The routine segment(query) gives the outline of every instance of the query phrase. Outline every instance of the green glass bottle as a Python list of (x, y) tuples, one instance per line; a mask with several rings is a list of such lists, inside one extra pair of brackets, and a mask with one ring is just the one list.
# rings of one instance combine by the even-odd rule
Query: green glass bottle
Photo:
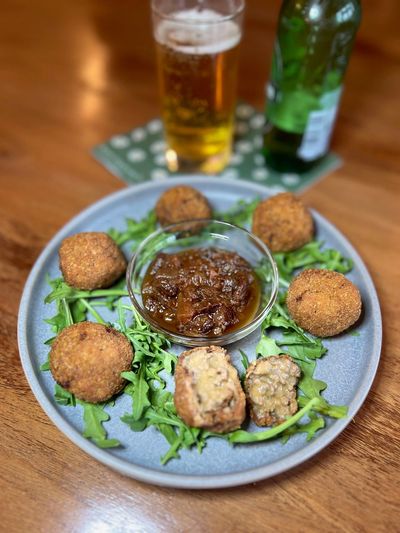
[(264, 139), (264, 154), (268, 165), (282, 172), (300, 172), (307, 171), (327, 153), (342, 89), (343, 80), (356, 33), (361, 20), (361, 8), (359, 0), (284, 0), (281, 9), (270, 78), (267, 89), (266, 125)]

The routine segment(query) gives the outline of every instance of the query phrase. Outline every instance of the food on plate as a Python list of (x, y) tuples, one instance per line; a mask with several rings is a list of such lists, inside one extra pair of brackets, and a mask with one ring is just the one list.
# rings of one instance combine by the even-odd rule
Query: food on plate
[(252, 362), (247, 369), (245, 379), (244, 386), (249, 407), (251, 417), (258, 426), (265, 426), (276, 425), (284, 422), (286, 418), (297, 412), (298, 408), (296, 396), (296, 386), (300, 376), (300, 369), (290, 356), (286, 355), (262, 357)]
[(254, 211), (252, 228), (252, 232), (256, 235), (274, 252), (285, 252), (294, 250), (304, 245), (312, 240), (314, 232), (314, 226), (312, 217), (309, 211), (297, 197), (291, 193), (285, 192), (271, 197), (260, 202)]
[(66, 328), (58, 335), (52, 345), (50, 355), (50, 370), (55, 380), (58, 384), (81, 400), (94, 403), (103, 402), (122, 390), (126, 382), (121, 376), (121, 372), (130, 370), (133, 357), (133, 351), (130, 343), (124, 335), (113, 328), (100, 324), (85, 321), (77, 323)]
[(171, 254), (159, 253), (149, 266), (144, 277), (141, 291), (144, 306), (151, 317), (166, 330), (190, 336), (217, 336), (238, 329), (251, 321), (259, 308), (261, 287), (257, 276), (248, 262), (235, 252), (214, 248), (198, 248)]
[(344, 331), (354, 324), (360, 317), (362, 305), (360, 293), (357, 287), (341, 273), (323, 269), (306, 269), (293, 279), (289, 287), (286, 300), (288, 311), (295, 322), (305, 330), (319, 337), (328, 337), (336, 335)]
[(60, 268), (67, 284), (73, 287), (84, 290), (91, 290), (110, 287), (125, 272), (127, 264), (125, 257), (120, 249), (110, 236), (102, 232), (81, 232), (66, 238), (62, 242), (59, 251)]
[[(115, 286), (100, 291), (72, 290), (58, 278), (48, 280), (52, 290), (45, 298), (46, 303), (53, 303), (55, 314), (44, 321), (56, 331), (72, 322), (94, 317), (99, 323), (80, 322), (63, 330), (53, 343), (49, 359), (40, 366), (43, 371), (50, 369), (56, 381), (55, 400), (66, 407), (75, 405), (74, 395), (83, 401), (83, 435), (104, 449), (127, 444), (107, 433), (116, 429), (104, 423), (111, 415), (119, 417), (120, 411), (112, 413), (113, 403), (102, 403), (122, 390), (133, 399), (131, 410), (119, 419), (134, 431), (146, 431), (150, 427), (161, 432), (171, 445), (161, 459), (162, 465), (174, 458), (185, 448), (202, 449), (215, 432), (224, 433), (224, 438), (233, 444), (267, 441), (283, 434), (285, 438), (306, 431), (309, 439), (325, 426), (326, 418), (344, 418), (347, 413), (347, 407), (331, 405), (319, 392), (328, 385), (314, 377), (315, 360), (328, 351), (319, 338), (301, 334), (295, 321), (289, 317), (284, 304), (286, 288), (295, 272), (302, 268), (325, 266), (346, 273), (353, 265), (336, 250), (324, 248), (323, 243), (314, 241), (312, 246), (282, 255), (277, 265), (281, 272), (282, 290), (263, 327), (256, 351), (262, 359), (248, 363), (255, 355), (251, 340), (246, 353), (240, 349), (243, 367), (248, 368), (244, 385), (252, 417), (257, 424), (276, 426), (260, 431), (239, 429), (245, 417), (246, 398), (228, 354), (223, 348), (211, 346), (186, 351), (178, 359), (169, 339), (168, 330), (194, 337), (191, 342), (199, 341), (199, 336), (207, 338), (207, 343), (217, 342), (214, 336), (233, 331), (251, 321), (258, 310), (261, 297), (261, 280), (269, 279), (270, 271), (259, 264), (254, 269), (237, 253), (216, 248), (196, 248), (171, 254), (159, 253), (146, 272), (142, 286), (143, 305), (148, 300), (147, 313), (139, 313), (123, 299), (127, 292)], [(130, 242), (135, 247), (154, 227), (154, 212), (150, 211), (142, 220), (129, 220), (125, 231), (110, 230), (115, 242)], [(242, 202), (218, 215), (219, 219), (243, 225), (258, 201)], [(301, 371), (289, 356), (270, 356), (272, 346), (276, 351), (277, 345), (288, 353), (301, 354), (300, 368), (307, 368), (307, 379), (301, 383), (302, 396), (297, 410), (296, 386)], [(175, 392), (171, 391), (169, 379), (176, 361)], [(199, 243), (199, 238), (190, 234), (187, 242), (185, 228), (184, 243)], [(100, 254), (92, 264), (92, 270), (99, 270)], [(75, 269), (81, 267), (77, 258), (84, 255), (75, 251)], [(102, 325), (110, 318), (116, 329)], [(151, 327), (157, 322), (166, 332)], [(127, 388), (121, 374), (130, 382)], [(303, 419), (310, 416), (311, 424)], [(163, 233), (162, 239), (172, 237)], [(193, 426), (207, 431), (193, 430)]]
[(245, 417), (245, 396), (240, 384), (236, 369), (232, 366), (229, 355), (224, 348), (213, 346), (194, 348), (184, 352), (179, 357), (175, 372), (175, 385), (174, 402), (178, 414), (189, 426), (206, 429), (214, 432), (223, 433), (239, 428)]
[(170, 188), (161, 195), (157, 202), (155, 209), (157, 218), (161, 225), (165, 227), (171, 224), (194, 219), (208, 219), (212, 217), (212, 211), (207, 199), (197, 190), (189, 186), (182, 185)]

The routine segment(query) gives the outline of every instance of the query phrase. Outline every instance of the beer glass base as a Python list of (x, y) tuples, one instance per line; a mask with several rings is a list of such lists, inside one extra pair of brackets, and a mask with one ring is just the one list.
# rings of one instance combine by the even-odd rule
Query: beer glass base
[(230, 160), (231, 154), (231, 149), (228, 149), (221, 152), (200, 160), (189, 159), (181, 156), (173, 149), (169, 148), (166, 152), (166, 161), (167, 167), (170, 172), (189, 173), (217, 174), (224, 170)]

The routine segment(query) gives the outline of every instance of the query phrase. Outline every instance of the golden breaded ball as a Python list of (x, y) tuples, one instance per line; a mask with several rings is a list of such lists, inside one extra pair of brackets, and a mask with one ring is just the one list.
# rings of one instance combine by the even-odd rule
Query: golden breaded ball
[(125, 272), (127, 264), (126, 260), (122, 252), (113, 239), (105, 233), (101, 232), (83, 232), (71, 236), (63, 240), (60, 247), (59, 252), (60, 269), (67, 284), (73, 287), (84, 290), (91, 290), (110, 287)]
[(121, 376), (121, 372), (130, 370), (134, 354), (131, 344), (125, 336), (113, 328), (101, 324), (89, 322), (80, 322), (64, 329), (56, 338), (52, 345), (50, 356), (50, 370), (57, 383), (80, 399), (92, 403), (104, 402), (122, 390), (126, 382)]
[(357, 287), (342, 274), (333, 271), (322, 269), (309, 269), (300, 273), (290, 284), (287, 295), (286, 302), (289, 313), (292, 318), (300, 327), (318, 337), (328, 337), (336, 335), (346, 330), (360, 318), (362, 305), (360, 293)]
[(212, 210), (207, 200), (202, 193), (191, 187), (182, 185), (174, 187), (169, 189), (162, 194), (158, 200), (155, 209), (157, 218), (161, 225), (165, 227), (171, 224), (194, 219), (208, 219), (212, 217)]
[(291, 193), (285, 192), (271, 197), (261, 202), (255, 210), (253, 217), (252, 232), (260, 238), (269, 248), (272, 252), (285, 252), (294, 250), (299, 248), (312, 240), (314, 232), (314, 227), (312, 217), (309, 211), (299, 199)]

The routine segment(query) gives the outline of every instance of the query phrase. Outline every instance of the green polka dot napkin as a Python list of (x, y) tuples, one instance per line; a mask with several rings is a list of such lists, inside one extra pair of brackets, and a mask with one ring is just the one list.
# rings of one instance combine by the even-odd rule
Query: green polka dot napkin
[[(264, 123), (264, 115), (246, 103), (240, 103), (236, 110), (236, 120), (234, 150), (230, 163), (220, 175), (222, 177), (251, 181), (263, 184), (276, 192), (285, 190), (298, 191), (306, 188), (329, 172), (340, 166), (342, 160), (332, 153), (328, 154), (313, 170), (300, 175), (291, 173), (280, 173), (266, 167), (261, 150), (263, 141), (262, 130)], [(125, 133), (116, 135), (104, 143), (93, 147), (93, 156), (113, 173), (128, 183), (132, 184), (150, 180), (166, 180), (170, 176), (179, 174), (172, 174), (167, 170), (164, 153), (165, 149), (161, 119), (154, 119), (145, 125)]]

